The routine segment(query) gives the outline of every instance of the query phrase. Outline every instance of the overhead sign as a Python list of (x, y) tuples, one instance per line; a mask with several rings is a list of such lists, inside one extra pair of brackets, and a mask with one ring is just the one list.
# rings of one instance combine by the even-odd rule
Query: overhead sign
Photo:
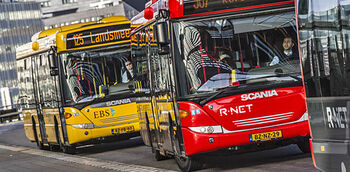
[(67, 45), (66, 50), (70, 49), (83, 47), (97, 45), (104, 44), (112, 42), (116, 42), (130, 39), (130, 24), (118, 24), (120, 25), (115, 25), (98, 28), (95, 28), (67, 34)]
[(270, 4), (282, 5), (283, 4), (289, 4), (289, 3), (294, 5), (293, 0), (184, 0), (183, 11), (183, 15), (188, 15), (202, 13), (221, 10), (226, 10), (240, 8), (244, 7), (245, 8), (241, 10), (249, 9), (247, 8), (252, 7), (256, 6), (256, 8), (260, 8), (257, 6), (262, 6)]

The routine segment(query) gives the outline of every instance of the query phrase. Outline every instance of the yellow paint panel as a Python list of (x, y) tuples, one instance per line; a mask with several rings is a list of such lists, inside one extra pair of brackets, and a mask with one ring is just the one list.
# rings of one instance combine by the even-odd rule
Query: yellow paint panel
[(66, 124), (70, 125), (75, 124), (87, 124), (92, 122), (86, 118), (82, 112), (77, 109), (70, 107), (65, 107), (64, 109), (64, 113), (67, 114), (67, 113), (71, 115), (71, 117), (67, 119), (66, 120)]
[[(69, 144), (73, 144), (85, 141), (92, 139), (92, 129), (81, 129), (75, 128), (70, 125), (68, 125), (66, 126), (67, 130), (67, 133)], [(88, 134), (83, 134), (86, 132), (88, 132)]]
[(82, 111), (86, 117), (96, 125), (102, 127), (104, 126), (115, 125), (127, 122), (131, 122), (137, 120), (138, 120), (137, 113), (137, 108), (136, 103), (130, 103), (126, 104), (108, 107), (95, 108), (87, 107), (82, 110)]
[(52, 35), (56, 33), (61, 29), (58, 28), (55, 28), (51, 29), (45, 30), (39, 33), (38, 39), (39, 39)]
[(24, 122), (24, 128), (26, 137), (31, 141), (35, 141), (33, 130), (32, 117), (32, 116), (36, 116), (36, 110), (24, 110), (22, 111)]
[(59, 118), (57, 118), (59, 115), (59, 111), (56, 107), (56, 109), (43, 109), (43, 114), (44, 118), (45, 128), (47, 139), (48, 142), (51, 143), (57, 143), (57, 141), (55, 127), (54, 117), (56, 116), (58, 122), (59, 120)]
[(100, 23), (109, 23), (114, 22), (127, 21), (128, 19), (124, 16), (109, 16), (111, 17), (106, 17), (100, 20)]
[[(69, 144), (72, 144), (90, 140), (93, 139), (103, 137), (113, 136), (112, 129), (131, 126), (135, 128), (135, 132), (139, 132), (140, 130), (137, 114), (136, 103), (129, 103), (129, 104), (110, 107), (95, 108), (87, 107), (80, 111), (77, 109), (69, 107), (64, 108), (65, 113), (70, 113), (72, 117), (66, 119), (68, 140), (69, 140)], [(90, 129), (76, 128), (72, 126), (75, 124), (90, 124), (93, 123), (97, 128)], [(134, 114), (136, 115), (134, 118), (126, 120), (120, 120), (116, 122), (113, 122), (113, 118), (119, 119), (117, 118), (130, 115)], [(112, 120), (112, 122), (106, 124), (101, 121), (101, 119), (108, 120)], [(112, 115), (111, 108), (115, 110), (115, 114)]]

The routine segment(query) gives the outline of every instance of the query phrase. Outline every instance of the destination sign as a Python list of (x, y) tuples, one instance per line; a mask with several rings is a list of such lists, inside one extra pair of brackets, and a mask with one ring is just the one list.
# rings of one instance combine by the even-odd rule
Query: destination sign
[(83, 47), (97, 45), (104, 44), (112, 42), (116, 42), (130, 39), (130, 24), (124, 24), (120, 25), (115, 25), (98, 28), (97, 28), (86, 30), (79, 32), (71, 33), (67, 34), (67, 45), (66, 49), (70, 49)]
[[(286, 3), (291, 2), (294, 6), (293, 1), (294, 0), (184, 0), (183, 10), (183, 14), (185, 15), (189, 15), (208, 12), (216, 11), (221, 10), (235, 9), (245, 7), (246, 10), (248, 6), (249, 7), (260, 6), (262, 5), (276, 3)], [(261, 7), (256, 7), (259, 8)]]

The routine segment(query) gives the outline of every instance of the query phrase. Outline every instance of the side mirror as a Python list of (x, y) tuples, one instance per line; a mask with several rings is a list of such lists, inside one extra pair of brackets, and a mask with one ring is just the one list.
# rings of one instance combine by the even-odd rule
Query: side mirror
[(59, 74), (58, 69), (58, 59), (56, 54), (54, 50), (51, 49), (49, 52), (48, 56), (50, 71), (50, 75), (53, 76), (57, 76)]
[(168, 31), (168, 27), (166, 22), (158, 22), (154, 27), (157, 42), (159, 51), (158, 50), (158, 54), (162, 55), (170, 53), (169, 52), (169, 42)]
[(56, 53), (52, 50), (51, 50), (48, 55), (49, 61), (49, 65), (50, 69), (57, 69), (58, 67), (58, 59)]
[(161, 45), (167, 45), (169, 44), (168, 39), (168, 30), (167, 23), (165, 22), (160, 22), (155, 25), (156, 35), (157, 43)]

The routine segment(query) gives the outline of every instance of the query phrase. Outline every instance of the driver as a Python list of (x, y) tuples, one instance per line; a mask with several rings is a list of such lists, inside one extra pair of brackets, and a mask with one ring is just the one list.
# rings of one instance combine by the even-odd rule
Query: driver
[(126, 69), (123, 73), (122, 76), (122, 83), (126, 83), (132, 80), (133, 76), (134, 76), (133, 72), (133, 68), (132, 64), (130, 60), (127, 60), (125, 63)]
[[(297, 53), (294, 53), (293, 50), (294, 44), (292, 38), (289, 36), (288, 36), (284, 38), (282, 45), (284, 50), (283, 53), (283, 57), (287, 60), (297, 60), (298, 58)], [(281, 61), (279, 57), (275, 56), (269, 65), (272, 66), (277, 64)]]

